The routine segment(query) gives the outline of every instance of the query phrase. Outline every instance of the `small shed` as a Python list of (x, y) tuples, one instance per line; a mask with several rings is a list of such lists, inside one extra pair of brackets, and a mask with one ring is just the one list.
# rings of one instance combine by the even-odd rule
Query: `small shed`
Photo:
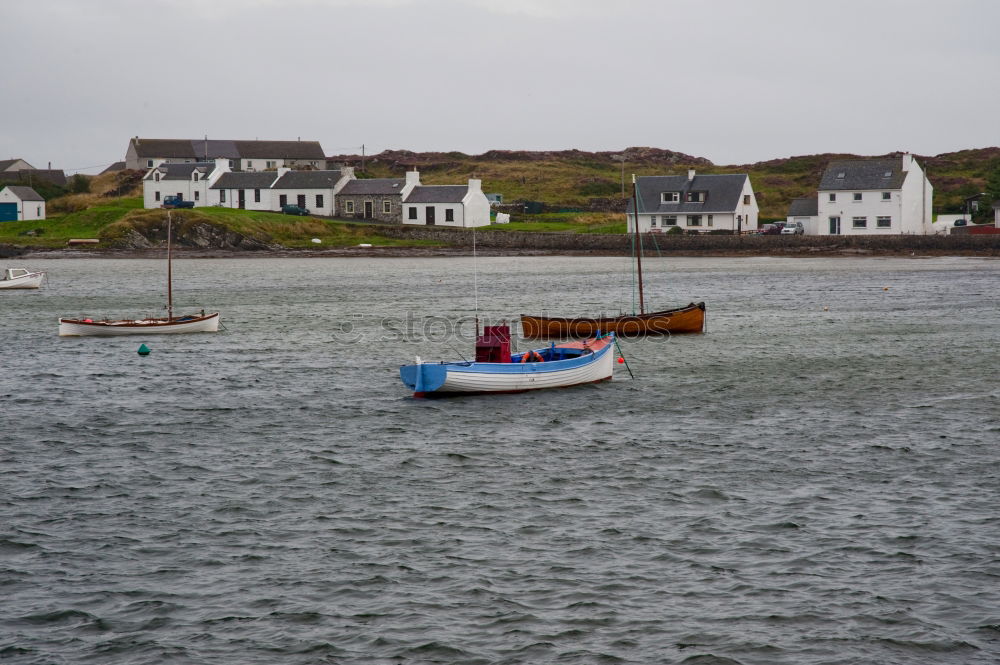
[(0, 189), (0, 222), (28, 220), (42, 220), (46, 219), (45, 199), (29, 186), (8, 185)]

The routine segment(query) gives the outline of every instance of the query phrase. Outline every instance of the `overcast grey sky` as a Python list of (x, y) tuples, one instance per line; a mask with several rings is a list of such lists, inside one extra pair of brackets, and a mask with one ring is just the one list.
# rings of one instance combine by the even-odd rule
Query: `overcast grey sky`
[(927, 155), (1000, 144), (1000, 0), (507, 0), (1, 0), (0, 159), (20, 157), (37, 166), (94, 172), (123, 157), (129, 138), (318, 139), (327, 154), (392, 149), (478, 153), (491, 149), (551, 149), (616, 150), (629, 146), (654, 146), (705, 157), (718, 164), (740, 164), (823, 151), (873, 155), (901, 149)]

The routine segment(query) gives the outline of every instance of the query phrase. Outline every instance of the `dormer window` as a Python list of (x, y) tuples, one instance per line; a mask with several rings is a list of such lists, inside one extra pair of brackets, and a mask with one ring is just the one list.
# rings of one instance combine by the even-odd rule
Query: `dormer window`
[(194, 171), (193, 174), (193, 179), (195, 182), (199, 181), (199, 177), (200, 175), (198, 171)]
[(154, 172), (154, 181), (158, 182), (160, 181), (160, 177), (161, 175), (159, 171), (155, 171), (157, 172)]
[(661, 195), (661, 203), (678, 203), (680, 200), (680, 192), (662, 192)]
[(688, 202), (700, 203), (706, 201), (706, 192), (688, 192)]

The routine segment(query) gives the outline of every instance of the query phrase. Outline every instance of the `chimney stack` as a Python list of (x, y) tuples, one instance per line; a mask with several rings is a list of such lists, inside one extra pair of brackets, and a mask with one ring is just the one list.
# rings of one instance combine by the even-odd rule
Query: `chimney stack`
[(688, 181), (693, 181), (694, 178), (696, 173), (695, 169), (689, 169), (688, 172)]

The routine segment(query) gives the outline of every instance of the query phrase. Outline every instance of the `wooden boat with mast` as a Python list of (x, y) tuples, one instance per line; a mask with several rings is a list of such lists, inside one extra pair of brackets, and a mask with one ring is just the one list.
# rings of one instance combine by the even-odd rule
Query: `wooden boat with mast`
[(77, 319), (59, 318), (59, 336), (114, 336), (205, 332), (217, 332), (220, 320), (218, 312), (207, 314), (203, 310), (199, 313), (175, 317), (172, 299), (172, 220), (168, 210), (167, 218), (167, 316), (138, 319), (124, 319), (120, 320), (81, 318)]
[(581, 317), (571, 318), (527, 315), (521, 314), (522, 336), (530, 338), (543, 338), (588, 337), (603, 332), (612, 332), (622, 337), (635, 337), (649, 335), (704, 333), (706, 307), (704, 302), (691, 303), (683, 307), (646, 313), (645, 308), (643, 286), (641, 235), (638, 230), (638, 214), (639, 208), (636, 181), (633, 175), (633, 203), (635, 212), (633, 230), (636, 240), (635, 264), (639, 301), (639, 314), (599, 317)]

